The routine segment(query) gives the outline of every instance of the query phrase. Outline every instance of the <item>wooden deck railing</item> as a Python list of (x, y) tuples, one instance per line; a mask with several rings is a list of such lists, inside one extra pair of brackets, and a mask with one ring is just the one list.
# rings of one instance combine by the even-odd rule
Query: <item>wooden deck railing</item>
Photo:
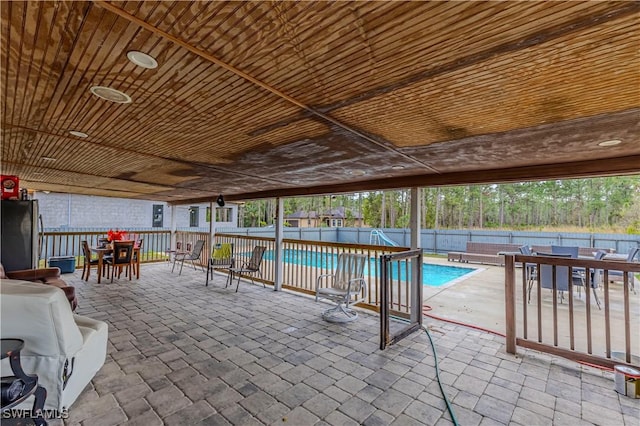
[[(380, 286), (379, 257), (383, 254), (405, 251), (407, 248), (328, 242), (284, 239), (283, 288), (310, 294), (315, 294), (316, 279), (319, 275), (333, 272), (336, 266), (337, 256), (339, 252), (364, 253), (369, 257), (370, 261), (365, 272), (365, 279), (367, 283), (367, 299), (361, 306), (375, 310), (379, 310), (380, 300)], [(275, 264), (274, 260), (275, 244), (275, 239), (271, 237), (256, 237), (233, 234), (216, 234), (216, 243), (234, 243), (234, 254), (237, 263), (242, 263), (243, 259), (247, 260), (254, 246), (261, 245), (267, 247), (261, 270), (264, 282), (269, 285), (273, 285), (275, 281)], [(397, 296), (395, 309), (408, 314), (409, 310), (408, 303), (403, 303)], [(406, 290), (399, 288), (403, 285), (409, 285), (406, 281), (397, 280), (396, 284), (398, 288), (398, 293), (409, 294)]]
[[(316, 279), (319, 275), (333, 272), (336, 266), (337, 256), (339, 252), (364, 253), (369, 257), (370, 261), (366, 268), (367, 299), (361, 306), (378, 311), (380, 304), (380, 256), (384, 254), (395, 253), (407, 250), (407, 248), (397, 247), (301, 240), (284, 239), (283, 288), (301, 292), (307, 294), (315, 294)], [(56, 256), (74, 256), (76, 260), (76, 268), (81, 268), (84, 262), (81, 241), (86, 240), (91, 247), (97, 245), (99, 239), (107, 234), (102, 231), (88, 231), (84, 232), (44, 232), (41, 266), (45, 266), (45, 259)], [(238, 265), (249, 259), (253, 246), (260, 245), (267, 247), (261, 270), (264, 284), (273, 285), (275, 281), (275, 239), (271, 237), (260, 237), (218, 233), (215, 237), (216, 243), (228, 242), (234, 244), (234, 256)], [(171, 245), (170, 231), (144, 231), (128, 230), (144, 240), (141, 262), (169, 261), (166, 251)], [(206, 241), (199, 264), (205, 268), (209, 257), (210, 233), (204, 232), (176, 231), (176, 241), (181, 242), (183, 250), (193, 247), (198, 240)], [(396, 279), (392, 291), (392, 310), (409, 315), (410, 306), (406, 279)]]
[[(98, 245), (98, 239), (106, 236), (106, 232), (102, 231), (79, 231), (75, 232), (51, 231), (45, 231), (43, 234), (40, 256), (40, 266), (44, 267), (48, 258), (59, 256), (73, 256), (76, 260), (76, 268), (81, 268), (84, 263), (84, 256), (81, 243), (85, 239), (91, 247)], [(141, 254), (141, 262), (152, 262), (163, 261), (167, 259), (165, 251), (170, 245), (170, 232), (166, 230), (158, 231), (145, 231), (129, 230), (128, 232), (137, 239), (143, 239), (143, 244)]]
[[(624, 363), (638, 365), (640, 357), (640, 302), (637, 294), (631, 288), (630, 273), (640, 273), (640, 264), (616, 261), (558, 258), (543, 256), (507, 255), (505, 269), (506, 335), (507, 352), (516, 354), (516, 346), (531, 348), (580, 361), (608, 367)], [(562, 266), (570, 268), (566, 271), (571, 278), (574, 270), (581, 271), (584, 281), (584, 286), (573, 285), (573, 279), (568, 279), (568, 290), (562, 296), (556, 286), (555, 269)], [(540, 288), (541, 265), (552, 265), (553, 289)], [(526, 268), (516, 268), (516, 264), (532, 264), (535, 278), (530, 282)], [(622, 271), (621, 282), (610, 282), (609, 271)], [(600, 310), (591, 294), (596, 291), (603, 306)], [(591, 281), (603, 277), (598, 289), (591, 288)], [(531, 283), (531, 297), (528, 301), (529, 283)]]

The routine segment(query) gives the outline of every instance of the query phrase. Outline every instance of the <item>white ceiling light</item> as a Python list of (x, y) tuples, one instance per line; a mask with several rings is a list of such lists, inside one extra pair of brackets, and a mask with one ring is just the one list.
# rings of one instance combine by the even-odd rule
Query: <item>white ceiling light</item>
[(353, 170), (350, 170), (348, 173), (353, 176), (362, 176), (366, 174), (366, 171), (357, 169)]
[(87, 138), (88, 136), (88, 134), (78, 131), (72, 130), (68, 132), (74, 136), (82, 138)]
[(90, 88), (91, 93), (101, 98), (112, 102), (121, 103), (131, 103), (132, 99), (124, 93), (118, 90), (103, 86), (94, 86)]
[(598, 143), (598, 146), (605, 147), (609, 147), (618, 145), (623, 141), (616, 139), (612, 139), (614, 140), (609, 140)]
[(129, 51), (127, 54), (127, 58), (133, 63), (141, 67), (149, 69), (153, 69), (157, 68), (158, 64), (155, 58), (145, 53), (138, 51)]
[(396, 165), (392, 166), (392, 169), (395, 170), (401, 170), (405, 169), (405, 166), (401, 165)]
[(57, 161), (57, 159), (52, 157), (42, 156), (41, 159), (45, 161)]

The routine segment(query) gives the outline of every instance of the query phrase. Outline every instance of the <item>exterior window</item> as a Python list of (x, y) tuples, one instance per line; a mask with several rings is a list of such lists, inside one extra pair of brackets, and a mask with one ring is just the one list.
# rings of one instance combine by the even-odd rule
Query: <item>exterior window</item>
[(307, 221), (307, 225), (311, 226), (311, 221), (309, 218)]
[(216, 208), (216, 221), (219, 222), (230, 222), (231, 220), (231, 208)]
[(331, 226), (334, 227), (338, 227), (342, 226), (342, 219), (331, 219)]
[(163, 227), (163, 210), (164, 206), (162, 205), (153, 205), (152, 222), (152, 227)]
[(189, 208), (189, 219), (190, 227), (197, 227), (199, 226), (198, 222), (199, 218), (199, 207), (195, 206), (193, 206)]

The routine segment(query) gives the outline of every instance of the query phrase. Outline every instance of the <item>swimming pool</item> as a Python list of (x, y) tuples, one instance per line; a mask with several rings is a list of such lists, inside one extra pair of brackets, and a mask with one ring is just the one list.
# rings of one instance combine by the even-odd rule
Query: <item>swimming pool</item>
[[(423, 263), (423, 285), (434, 287), (438, 287), (443, 286), (469, 273), (476, 271), (476, 268), (472, 268), (448, 266)], [(303, 250), (284, 249), (284, 262), (300, 265), (328, 269), (333, 269), (337, 262), (337, 254), (315, 252)], [(400, 279), (404, 281), (406, 272), (403, 267), (399, 272), (397, 263), (393, 261), (392, 268), (392, 275), (393, 279), (398, 279), (398, 273), (400, 273)], [(365, 266), (365, 274), (371, 275), (370, 271), (377, 272), (380, 266), (375, 264), (379, 259), (371, 258), (369, 264)], [(270, 250), (264, 253), (264, 259), (269, 260), (274, 260), (274, 252)]]

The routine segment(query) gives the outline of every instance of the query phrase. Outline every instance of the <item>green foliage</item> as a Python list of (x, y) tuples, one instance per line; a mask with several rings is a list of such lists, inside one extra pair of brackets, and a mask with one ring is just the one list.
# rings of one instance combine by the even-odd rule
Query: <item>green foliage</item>
[[(451, 228), (455, 229), (480, 228), (525, 230), (529, 229), (576, 228), (594, 231), (618, 229), (635, 235), (640, 231), (640, 176), (622, 176), (588, 179), (558, 180), (429, 188), (422, 188), (422, 228)], [(349, 194), (286, 198), (284, 202), (285, 215), (300, 211), (328, 212), (330, 208), (346, 207), (346, 226), (354, 226), (354, 212), (361, 212), (366, 225), (372, 227), (408, 227), (410, 222), (410, 190), (395, 190)], [(275, 213), (275, 200), (259, 200), (246, 203), (241, 214), (241, 224), (245, 226), (261, 226), (273, 224)]]

